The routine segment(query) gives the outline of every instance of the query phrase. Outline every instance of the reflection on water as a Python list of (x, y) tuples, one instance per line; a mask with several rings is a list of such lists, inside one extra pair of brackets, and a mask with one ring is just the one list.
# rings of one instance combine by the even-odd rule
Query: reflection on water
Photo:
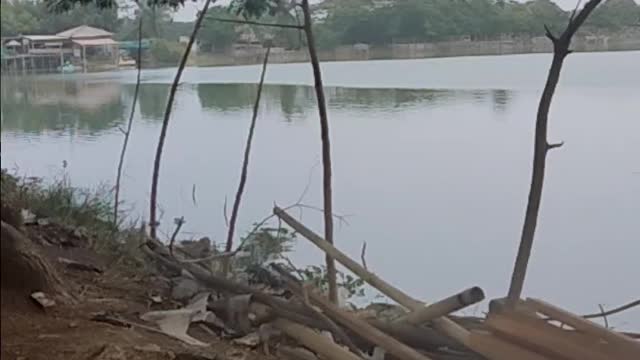
[(2, 93), (1, 101), (2, 123), (2, 130), (31, 133), (38, 134), (46, 130), (65, 132), (77, 132), (95, 135), (102, 131), (116, 127), (121, 123), (125, 106), (123, 100), (123, 85), (115, 83), (97, 83), (79, 80), (42, 80), (3, 78), (1, 83)]
[[(37, 133), (47, 130), (70, 131), (93, 136), (120, 126), (129, 114), (123, 110), (132, 102), (135, 86), (131, 84), (122, 84), (115, 82), (99, 82), (83, 79), (46, 78), (42, 79), (2, 79), (2, 131)], [(356, 109), (361, 112), (386, 112), (419, 106), (432, 107), (463, 103), (469, 100), (479, 103), (492, 102), (496, 111), (503, 111), (513, 95), (507, 90), (424, 90), (398, 89), (376, 89), (331, 87), (326, 89), (328, 107), (335, 109)], [(195, 88), (201, 109), (206, 111), (223, 112), (245, 111), (253, 106), (258, 85), (252, 84), (196, 84), (182, 86), (181, 91)], [(293, 85), (265, 85), (263, 92), (263, 107), (280, 113), (280, 118), (289, 122), (315, 109), (315, 94), (312, 87)], [(141, 85), (138, 102), (142, 119), (159, 122), (163, 116), (170, 85), (150, 83)], [(178, 103), (182, 94), (178, 93)]]

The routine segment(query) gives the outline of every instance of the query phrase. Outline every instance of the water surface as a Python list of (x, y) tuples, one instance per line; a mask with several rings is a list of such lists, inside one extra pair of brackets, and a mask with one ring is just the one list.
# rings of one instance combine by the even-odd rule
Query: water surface
[[(336, 240), (340, 248), (358, 259), (363, 241), (367, 242), (367, 261), (369, 268), (413, 295), (431, 302), (474, 284), (484, 288), (489, 298), (505, 296), (517, 248), (529, 186), (536, 106), (550, 60), (550, 54), (493, 57), (329, 63), (323, 65), (329, 106), (334, 162), (334, 207), (339, 214), (349, 214), (348, 224), (336, 227)], [(638, 297), (640, 288), (632, 281), (640, 275), (640, 70), (640, 52), (571, 54), (550, 114), (550, 141), (564, 141), (566, 146), (550, 153), (540, 220), (524, 294), (542, 298), (579, 313), (597, 311), (597, 303), (614, 306)], [(63, 159), (69, 163), (66, 170), (75, 185), (88, 186), (113, 181), (122, 137), (118, 127), (125, 125), (133, 95), (135, 73), (126, 72), (13, 79), (2, 78), (2, 165), (30, 175), (60, 175)], [(185, 234), (196, 237), (206, 235), (221, 243), (225, 237), (223, 203), (235, 193), (259, 70), (257, 66), (226, 68), (188, 68), (179, 90), (163, 158), (160, 197), (163, 231), (170, 232), (173, 217), (186, 216)], [(239, 220), (240, 232), (269, 214), (274, 202), (283, 206), (295, 202), (311, 179), (304, 203), (322, 205), (319, 129), (310, 69), (307, 64), (270, 65), (257, 125), (248, 184)], [(174, 69), (145, 70), (125, 171), (123, 194), (135, 214), (147, 216), (151, 169), (166, 97)], [(293, 259), (300, 264), (322, 262), (321, 252), (299, 239)], [(640, 329), (640, 310), (634, 310), (609, 322), (621, 328)], [(308, 209), (301, 214), (304, 222), (321, 234), (322, 215)]]

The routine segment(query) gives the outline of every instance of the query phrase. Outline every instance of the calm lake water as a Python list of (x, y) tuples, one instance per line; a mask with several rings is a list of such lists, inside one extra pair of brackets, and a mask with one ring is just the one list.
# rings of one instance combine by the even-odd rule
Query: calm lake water
[[(334, 162), (335, 211), (349, 216), (349, 224), (335, 229), (339, 247), (358, 259), (363, 241), (367, 241), (368, 267), (418, 298), (433, 301), (472, 285), (480, 285), (490, 298), (505, 296), (518, 244), (529, 186), (535, 113), (551, 55), (542, 55), (329, 63), (323, 65), (329, 105)], [(580, 313), (597, 311), (598, 303), (610, 308), (639, 297), (640, 287), (640, 52), (573, 54), (568, 59), (550, 115), (550, 140), (566, 142), (564, 147), (550, 154), (540, 221), (524, 294), (539, 297)], [(12, 79), (2, 78), (2, 167), (15, 168), (22, 174), (49, 176), (63, 174), (62, 161), (68, 161), (66, 171), (76, 186), (113, 183), (122, 137), (117, 127), (125, 125), (133, 95), (135, 72), (125, 72)], [(258, 66), (187, 69), (177, 97), (163, 158), (160, 191), (163, 231), (170, 232), (173, 217), (186, 216), (185, 233), (190, 236), (208, 236), (222, 243), (225, 232), (222, 204), (235, 193), (259, 70)], [(311, 179), (304, 203), (321, 206), (320, 134), (309, 64), (270, 65), (256, 131), (245, 200), (238, 219), (241, 233), (270, 213), (274, 202), (284, 206), (295, 202)], [(174, 69), (145, 70), (123, 181), (124, 197), (136, 215), (147, 216), (152, 163), (165, 102)], [(300, 239), (293, 257), (298, 264), (322, 263), (322, 253)], [(640, 329), (640, 309), (609, 320), (616, 327)], [(305, 223), (322, 233), (322, 215), (307, 209), (302, 215)]]

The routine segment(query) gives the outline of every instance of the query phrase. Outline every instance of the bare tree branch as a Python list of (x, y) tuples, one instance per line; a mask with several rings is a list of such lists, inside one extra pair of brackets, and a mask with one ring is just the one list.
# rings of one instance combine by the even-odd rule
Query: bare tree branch
[(124, 138), (117, 169), (115, 188), (115, 197), (113, 221), (114, 225), (117, 226), (118, 222), (120, 198), (120, 191), (122, 174), (126, 152), (130, 136), (140, 87), (142, 66), (141, 62), (142, 32), (143, 18), (141, 13), (140, 15), (138, 26), (138, 45), (136, 61), (137, 69), (137, 73), (136, 82), (130, 115), (129, 117), (126, 131), (119, 127), (118, 128), (124, 133)]
[[(318, 106), (321, 129), (323, 172), (324, 221), (324, 238), (333, 245), (333, 220), (332, 179), (331, 149), (329, 124), (320, 66), (312, 26), (312, 21), (310, 8), (308, 0), (302, 0), (301, 5), (304, 17), (304, 31), (306, 36), (308, 49), (314, 76), (314, 85)], [(329, 298), (332, 303), (337, 304), (338, 300), (338, 293), (336, 277), (336, 268), (334, 259), (327, 255), (326, 261), (329, 289)]]
[(198, 33), (212, 0), (206, 0), (203, 9), (198, 15), (188, 42), (180, 62), (179, 66), (172, 84), (170, 90), (165, 110), (164, 117), (155, 156), (152, 180), (150, 200), (150, 219), (149, 223), (150, 229), (150, 235), (155, 241), (156, 237), (157, 222), (156, 219), (158, 188), (158, 183), (160, 172), (161, 158), (172, 109), (175, 97), (183, 71), (186, 66), (188, 58)]
[(559, 148), (564, 145), (564, 142), (559, 142), (561, 143), (555, 143), (547, 144), (547, 150), (551, 150), (555, 148)]
[(225, 251), (228, 252), (232, 250), (234, 232), (242, 197), (247, 179), (251, 148), (253, 138), (255, 130), (256, 122), (259, 110), (259, 106), (270, 52), (270, 47), (268, 47), (265, 54), (263, 62), (262, 70), (257, 90), (256, 97), (253, 108), (253, 112), (245, 147), (244, 155), (240, 179), (235, 198), (230, 218)]
[(605, 312), (596, 313), (584, 315), (582, 317), (586, 319), (596, 318), (600, 317), (613, 315), (624, 311), (640, 305), (640, 299), (638, 299), (631, 302), (618, 307), (613, 309), (611, 309)]
[(361, 253), (361, 261), (362, 265), (365, 270), (369, 270), (368, 269), (366, 261), (366, 255), (367, 243), (368, 242), (364, 241), (362, 246)]
[(520, 298), (522, 291), (527, 268), (531, 252), (537, 224), (542, 195), (546, 163), (546, 157), (550, 148), (557, 147), (548, 145), (547, 134), (549, 112), (553, 97), (558, 83), (565, 58), (570, 53), (569, 48), (573, 36), (589, 15), (599, 4), (603, 0), (589, 0), (581, 11), (571, 18), (564, 32), (558, 37), (553, 36), (546, 26), (547, 36), (553, 41), (554, 49), (553, 58), (545, 86), (539, 103), (536, 122), (533, 167), (531, 184), (525, 218), (523, 226), (519, 248), (515, 263), (508, 294), (508, 303), (513, 306)]

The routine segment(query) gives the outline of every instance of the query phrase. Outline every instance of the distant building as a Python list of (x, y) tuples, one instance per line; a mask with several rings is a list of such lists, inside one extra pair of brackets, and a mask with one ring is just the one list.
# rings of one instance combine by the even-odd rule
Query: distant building
[(66, 30), (54, 35), (25, 35), (2, 39), (2, 71), (31, 72), (51, 72), (62, 71), (77, 66), (86, 71), (90, 68), (98, 70), (117, 68), (119, 57), (118, 43), (113, 40), (113, 33), (94, 27), (83, 25)]

